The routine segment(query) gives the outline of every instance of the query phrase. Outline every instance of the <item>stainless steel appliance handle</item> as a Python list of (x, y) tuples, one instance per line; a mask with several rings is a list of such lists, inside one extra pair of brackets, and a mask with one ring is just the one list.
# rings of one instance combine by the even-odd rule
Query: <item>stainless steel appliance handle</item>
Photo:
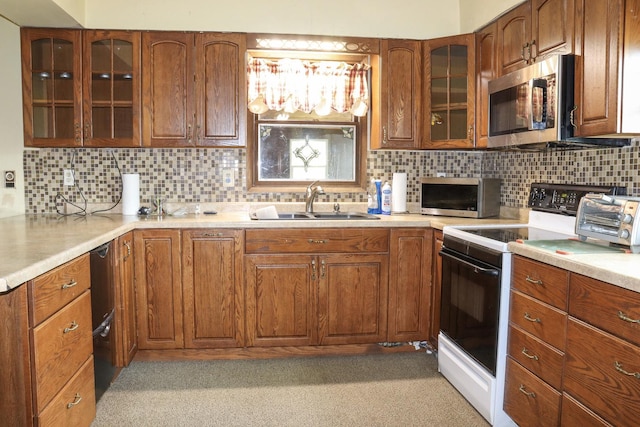
[(489, 275), (494, 276), (500, 276), (500, 269), (495, 269), (483, 267), (474, 263), (461, 258), (443, 249), (438, 253), (441, 255), (449, 258), (473, 268), (476, 273), (480, 273)]

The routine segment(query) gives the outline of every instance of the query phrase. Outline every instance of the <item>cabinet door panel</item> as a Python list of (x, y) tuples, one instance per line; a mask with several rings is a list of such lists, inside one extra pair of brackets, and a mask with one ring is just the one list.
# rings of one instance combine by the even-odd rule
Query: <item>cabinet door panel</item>
[(193, 145), (195, 102), (193, 98), (194, 67), (193, 60), (193, 51), (194, 35), (187, 33), (155, 32), (145, 32), (142, 36), (142, 50), (143, 76), (142, 82), (143, 104), (143, 146), (184, 146)]
[(391, 238), (389, 286), (388, 333), (388, 341), (420, 341), (428, 339), (430, 326), (431, 298), (432, 242), (432, 229), (391, 229)]
[(380, 138), (372, 141), (372, 148), (419, 148), (420, 140), (421, 78), (422, 59), (420, 42), (411, 40), (381, 40), (381, 61), (382, 65), (381, 80), (380, 121)]
[(576, 125), (575, 135), (584, 137), (602, 135), (615, 132), (617, 128), (618, 105), (616, 101), (618, 94), (618, 54), (620, 39), (620, 22), (623, 22), (621, 0), (608, 0), (598, 1), (576, 0), (576, 46), (575, 85), (575, 102), (577, 106), (574, 117)]
[(170, 349), (183, 347), (182, 296), (180, 265), (180, 230), (136, 230), (134, 234), (137, 321), (138, 329), (138, 343), (139, 349)]
[(241, 231), (231, 230), (220, 231), (216, 230), (190, 230), (183, 232), (183, 272), (185, 348), (241, 347), (244, 343), (243, 338), (244, 315), (243, 306), (242, 267), (241, 263), (242, 257)]
[(198, 96), (198, 117), (196, 129), (196, 144), (203, 146), (243, 146), (245, 142), (246, 122), (247, 110), (244, 59), (244, 53), (246, 49), (246, 43), (243, 35), (206, 33), (196, 34), (196, 50), (197, 72), (196, 92)]
[(114, 336), (117, 337), (116, 348), (116, 360), (117, 366), (124, 367), (128, 366), (137, 351), (137, 338), (134, 271), (133, 242), (133, 232), (129, 232), (124, 235), (117, 238), (115, 244), (116, 272), (119, 279), (116, 288), (116, 320), (114, 323)]
[(574, 0), (533, 0), (531, 9), (532, 29), (532, 43), (535, 42), (532, 48), (532, 57), (538, 60), (550, 54), (561, 54), (573, 52), (574, 22)]
[(319, 327), (321, 344), (374, 343), (386, 340), (387, 324), (388, 276), (388, 261), (386, 255), (369, 255), (350, 254), (320, 256), (319, 275)]
[(247, 346), (296, 346), (317, 344), (317, 323), (316, 305), (318, 264), (315, 257), (295, 255), (257, 255), (245, 257), (247, 339)]
[(498, 70), (500, 76), (526, 66), (528, 60), (530, 56), (531, 26), (531, 3), (527, 1), (521, 5), (501, 16), (498, 20)]

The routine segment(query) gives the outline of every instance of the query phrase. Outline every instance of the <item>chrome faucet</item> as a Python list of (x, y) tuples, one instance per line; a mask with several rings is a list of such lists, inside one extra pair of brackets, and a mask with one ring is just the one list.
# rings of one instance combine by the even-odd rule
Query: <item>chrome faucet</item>
[(326, 194), (323, 189), (320, 185), (315, 186), (319, 181), (314, 181), (306, 187), (305, 204), (305, 212), (309, 213), (313, 213), (313, 204), (315, 199), (318, 194), (322, 195)]

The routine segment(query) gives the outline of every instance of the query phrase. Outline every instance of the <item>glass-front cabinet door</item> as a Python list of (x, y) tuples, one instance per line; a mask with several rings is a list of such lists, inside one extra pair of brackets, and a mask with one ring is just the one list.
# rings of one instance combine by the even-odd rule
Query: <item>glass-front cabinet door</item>
[(84, 145), (94, 147), (135, 147), (140, 145), (140, 33), (129, 31), (84, 31), (83, 60), (84, 126), (83, 131)]
[(81, 34), (80, 30), (44, 29), (36, 29), (26, 28), (21, 30), (22, 51), (24, 130), (25, 146), (46, 147), (69, 147), (82, 145), (81, 78), (81, 63), (80, 58)]
[(424, 50), (424, 94), (423, 99), (424, 113), (423, 132), (424, 130), (423, 148), (432, 149), (455, 148), (474, 148), (475, 72), (475, 39), (473, 34), (459, 36), (449, 37), (425, 41)]

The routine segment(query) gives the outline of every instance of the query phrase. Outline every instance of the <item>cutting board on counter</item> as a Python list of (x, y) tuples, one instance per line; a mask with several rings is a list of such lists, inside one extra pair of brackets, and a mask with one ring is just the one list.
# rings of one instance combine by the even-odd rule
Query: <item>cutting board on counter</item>
[(519, 240), (520, 243), (541, 249), (543, 249), (562, 254), (570, 255), (575, 254), (617, 253), (630, 253), (627, 249), (580, 241), (581, 240), (568, 239), (566, 240)]

